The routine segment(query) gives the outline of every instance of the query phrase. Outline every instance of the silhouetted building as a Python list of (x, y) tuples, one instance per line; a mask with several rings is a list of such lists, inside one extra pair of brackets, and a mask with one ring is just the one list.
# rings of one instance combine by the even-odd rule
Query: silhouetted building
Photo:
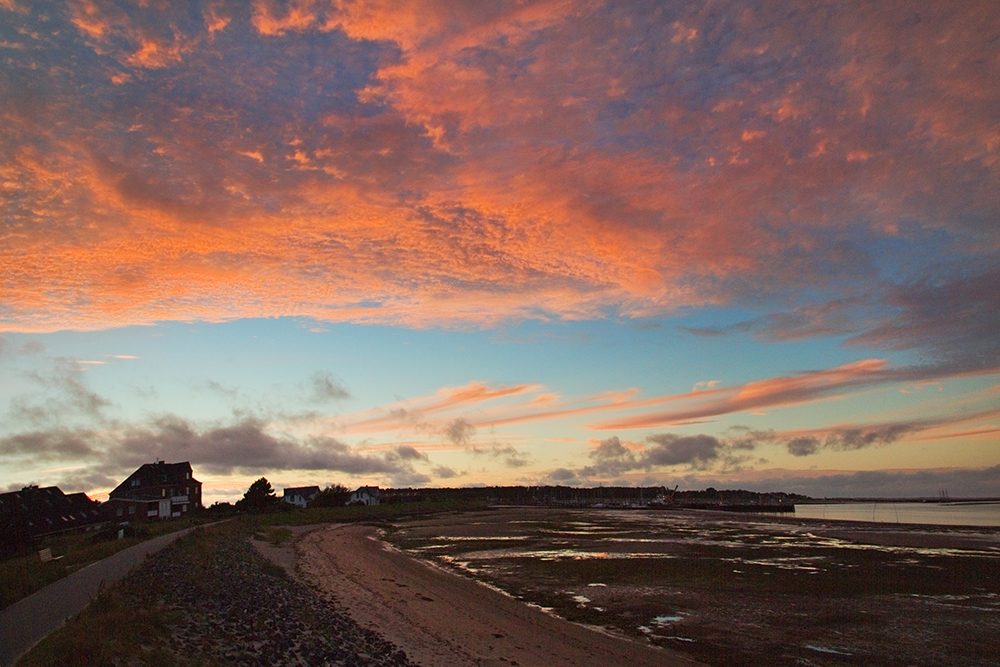
[(33, 485), (25, 487), (20, 491), (0, 494), (0, 544), (3, 551), (16, 552), (24, 550), (36, 539), (53, 534), (100, 524), (103, 518), (99, 503), (89, 498), (83, 493), (64, 494), (57, 486), (39, 488)]
[(159, 461), (155, 463), (144, 464), (110, 493), (107, 504), (110, 513), (109, 518), (119, 521), (141, 521), (159, 518), (164, 519), (184, 517), (191, 511), (201, 508), (202, 483), (193, 478), (191, 464), (187, 462), (169, 464)]

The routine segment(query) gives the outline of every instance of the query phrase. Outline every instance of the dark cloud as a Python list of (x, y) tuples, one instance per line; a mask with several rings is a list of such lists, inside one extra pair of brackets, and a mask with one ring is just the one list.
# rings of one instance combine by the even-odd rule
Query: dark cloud
[(435, 477), (442, 479), (448, 479), (453, 478), (459, 475), (459, 473), (449, 467), (442, 465), (438, 465), (432, 471)]
[(156, 460), (189, 460), (196, 468), (213, 475), (242, 474), (258, 474), (283, 470), (318, 470), (356, 475), (382, 475), (392, 478), (405, 478), (415, 484), (419, 474), (413, 467), (413, 462), (428, 462), (428, 458), (411, 447), (401, 446), (382, 455), (360, 454), (348, 445), (330, 437), (313, 437), (300, 440), (273, 435), (267, 431), (268, 423), (249, 418), (227, 426), (199, 429), (177, 416), (164, 416), (147, 426), (135, 426), (108, 434), (89, 430), (58, 429), (23, 433), (0, 439), (0, 457), (24, 461), (73, 460), (86, 466), (85, 470), (73, 472), (73, 479), (93, 478), (114, 479), (144, 463)]
[(926, 429), (937, 424), (936, 420), (924, 420), (869, 426), (862, 426), (841, 428), (823, 437), (812, 435), (799, 436), (783, 439), (774, 438), (783, 443), (789, 453), (798, 457), (810, 456), (825, 448), (840, 451), (858, 450), (876, 446), (886, 445), (897, 441), (905, 435)]
[(256, 419), (246, 419), (231, 426), (198, 431), (181, 418), (171, 416), (160, 419), (153, 429), (140, 429), (131, 431), (118, 446), (118, 456), (128, 459), (132, 465), (153, 459), (174, 460), (189, 460), (215, 474), (238, 472), (249, 474), (270, 470), (320, 470), (337, 471), (355, 475), (411, 473), (411, 467), (395, 453), (382, 457), (355, 453), (351, 447), (333, 438), (315, 437), (300, 441), (273, 436), (265, 430), (266, 424)]
[(923, 424), (903, 423), (892, 424), (865, 428), (861, 427), (842, 429), (832, 434), (826, 439), (825, 446), (837, 450), (852, 450), (865, 449), (873, 446), (889, 444), (895, 442), (905, 435), (927, 427)]
[(726, 439), (704, 434), (685, 436), (667, 433), (649, 435), (646, 439), (647, 445), (634, 444), (627, 448), (616, 435), (603, 441), (589, 454), (594, 463), (579, 470), (578, 474), (583, 477), (613, 477), (635, 470), (650, 470), (661, 467), (682, 465), (697, 470), (704, 470), (714, 466), (730, 469), (736, 468), (747, 460), (747, 453), (756, 447), (760, 439), (768, 439), (772, 437), (769, 433), (740, 428), (738, 436)]
[(316, 372), (311, 379), (311, 386), (313, 394), (313, 399), (318, 402), (326, 402), (344, 399), (350, 397), (349, 393), (343, 386), (341, 381), (328, 372)]
[(469, 451), (475, 455), (484, 456), (502, 462), (506, 467), (513, 468), (519, 468), (527, 465), (532, 461), (526, 453), (518, 451), (516, 448), (509, 444), (493, 442), (486, 446), (480, 446), (470, 447)]
[(819, 305), (798, 307), (795, 311), (768, 314), (756, 319), (714, 328), (679, 327), (682, 331), (701, 336), (719, 336), (737, 333), (752, 333), (756, 339), (767, 341), (793, 341), (816, 337), (850, 335), (844, 344), (890, 350), (915, 350), (921, 353), (922, 363), (899, 372), (932, 376), (1000, 369), (1000, 291), (996, 287), (1000, 282), (1000, 266), (983, 266), (975, 261), (958, 268), (939, 266), (925, 267), (924, 273), (902, 284), (884, 283), (860, 296), (836, 299)]
[(567, 468), (556, 468), (546, 475), (545, 480), (556, 485), (563, 485), (572, 486), (581, 484), (582, 482), (574, 471)]
[(78, 432), (62, 429), (51, 431), (39, 431), (17, 434), (0, 439), (0, 456), (11, 456), (16, 455), (45, 460), (65, 458), (74, 459), (89, 458), (97, 453), (92, 444), (100, 439), (94, 431), (82, 431)]
[(788, 452), (793, 455), (799, 457), (808, 456), (814, 454), (820, 449), (821, 445), (820, 441), (816, 437), (799, 437), (788, 440), (785, 444)]
[(613, 436), (600, 442), (596, 448), (589, 455), (594, 463), (590, 466), (585, 467), (578, 472), (582, 477), (603, 476), (616, 476), (628, 471), (641, 467), (637, 461), (634, 453), (625, 447), (617, 436)]
[(457, 418), (445, 427), (445, 435), (449, 441), (456, 445), (461, 446), (468, 445), (475, 432), (475, 426), (465, 418)]
[(647, 448), (642, 457), (643, 467), (649, 468), (657, 466), (688, 465), (697, 468), (704, 468), (718, 459), (725, 445), (716, 438), (708, 435), (680, 436), (672, 434), (656, 434), (647, 437), (647, 441), (654, 443), (652, 447)]
[(912, 282), (891, 287), (886, 297), (887, 304), (897, 312), (881, 324), (849, 339), (846, 344), (863, 345), (892, 350), (922, 350), (927, 363), (943, 374), (988, 370), (1000, 368), (1000, 283), (1000, 264), (976, 271), (974, 266), (960, 271), (943, 271), (924, 276)]
[(428, 461), (428, 456), (410, 445), (404, 445), (394, 448), (390, 453), (399, 460), (410, 461), (418, 460), (423, 461)]

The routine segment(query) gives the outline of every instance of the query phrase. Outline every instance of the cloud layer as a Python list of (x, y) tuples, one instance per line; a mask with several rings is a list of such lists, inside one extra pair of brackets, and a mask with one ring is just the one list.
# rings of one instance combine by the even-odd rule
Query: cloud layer
[[(1, 327), (13, 330), (95, 329), (161, 320), (210, 320), (285, 315), (418, 326), (479, 327), (522, 318), (656, 317), (682, 307), (741, 303), (768, 313), (775, 299), (802, 301), (793, 319), (769, 320), (775, 335), (855, 334), (854, 342), (893, 347), (972, 339), (995, 344), (983, 310), (955, 319), (917, 308), (922, 296), (947, 293), (929, 279), (935, 264), (961, 263), (970, 292), (995, 278), (1000, 175), (995, 3), (785, 3), (780, 7), (746, 2), (649, 4), (604, 2), (361, 2), (23, 3), (13, 0), (0, 8), (0, 127), (4, 222), (0, 231)], [(859, 302), (871, 304), (860, 314), (822, 305)]]

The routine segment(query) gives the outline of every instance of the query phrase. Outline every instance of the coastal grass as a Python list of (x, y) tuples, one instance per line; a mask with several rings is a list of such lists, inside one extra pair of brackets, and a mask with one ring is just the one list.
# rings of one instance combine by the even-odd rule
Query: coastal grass
[(77, 532), (48, 537), (37, 545), (38, 549), (49, 548), (56, 559), (46, 563), (42, 562), (38, 553), (33, 550), (28, 554), (0, 561), (0, 609), (5, 608), (16, 602), (86, 566), (108, 557), (122, 550), (153, 538), (197, 525), (207, 520), (202, 518), (186, 518), (137, 524), (135, 534), (121, 539), (102, 540), (96, 531)]
[(166, 646), (168, 634), (163, 617), (154, 609), (138, 605), (115, 586), (98, 596), (86, 609), (37, 645), (16, 663), (18, 667), (76, 667), (121, 664), (143, 664), (149, 667), (175, 667), (178, 663)]
[[(38, 549), (50, 548), (52, 555), (59, 558), (46, 563), (42, 562), (37, 552), (33, 550), (28, 554), (0, 561), (0, 610), (16, 602), (86, 566), (147, 540), (212, 521), (219, 517), (203, 516), (135, 524), (136, 534), (122, 539), (96, 540), (98, 533), (90, 531), (73, 533), (46, 538), (37, 545)], [(447, 501), (391, 504), (386, 505), (296, 509), (257, 515), (241, 515), (259, 526), (263, 539), (279, 546), (291, 537), (291, 532), (267, 533), (269, 527), (310, 525), (327, 523), (396, 521), (438, 513), (482, 510), (486, 504), (475, 501)]]
[[(179, 656), (170, 647), (169, 613), (162, 610), (159, 605), (162, 582), (143, 580), (133, 574), (103, 591), (90, 605), (34, 647), (16, 663), (16, 667), (89, 667), (101, 665), (144, 665), (148, 667), (214, 667), (214, 663), (197, 656)], [(180, 538), (170, 548), (170, 558), (185, 564), (182, 576), (186, 585), (198, 586), (199, 574), (210, 566), (220, 545), (225, 541), (245, 537), (245, 529), (236, 522), (227, 522), (196, 530)]]
[[(214, 667), (214, 663), (200, 656), (178, 655), (170, 649), (169, 615), (158, 607), (158, 582), (141, 581), (131, 575), (103, 592), (84, 610), (38, 644), (17, 662), (17, 667), (90, 667), (96, 665), (145, 665), (149, 667)], [(196, 588), (202, 585), (198, 573), (210, 567), (221, 543), (246, 538), (252, 535), (276, 545), (286, 544), (294, 535), (288, 527), (328, 523), (367, 522), (378, 523), (441, 513), (459, 512), (484, 509), (481, 503), (449, 502), (428, 502), (390, 505), (303, 509), (256, 515), (241, 515), (234, 520), (202, 527), (180, 538), (169, 548), (171, 560), (182, 563), (186, 585)], [(88, 539), (68, 540), (59, 552), (53, 545), (53, 554), (66, 553), (66, 559), (43, 565), (58, 564), (61, 570), (74, 552), (74, 570), (143, 540), (135, 538), (93, 543)], [(192, 526), (187, 520), (147, 524), (152, 532), (143, 539)], [(279, 578), (288, 577), (282, 568), (269, 562), (260, 564), (263, 574)]]

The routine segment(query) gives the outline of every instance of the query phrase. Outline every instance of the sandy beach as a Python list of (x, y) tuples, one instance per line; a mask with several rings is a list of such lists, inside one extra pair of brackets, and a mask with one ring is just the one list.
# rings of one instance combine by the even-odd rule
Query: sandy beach
[(317, 528), (296, 539), (295, 576), (346, 611), (354, 620), (402, 648), (411, 661), (423, 665), (744, 665), (754, 667), (860, 664), (900, 667), (948, 664), (995, 665), (989, 646), (1000, 628), (1000, 531), (986, 528), (878, 524), (708, 512), (604, 512), (533, 508), (499, 508), (478, 513), (429, 517), (375, 527), (352, 525)]
[(408, 556), (380, 542), (375, 528), (357, 525), (327, 527), (305, 534), (298, 542), (298, 576), (349, 611), (356, 622), (374, 630), (405, 651), (410, 660), (426, 667), (496, 666), (549, 667), (588, 665), (596, 667), (629, 666), (689, 667), (701, 664), (674, 652), (642, 644), (562, 620), (473, 581)]

